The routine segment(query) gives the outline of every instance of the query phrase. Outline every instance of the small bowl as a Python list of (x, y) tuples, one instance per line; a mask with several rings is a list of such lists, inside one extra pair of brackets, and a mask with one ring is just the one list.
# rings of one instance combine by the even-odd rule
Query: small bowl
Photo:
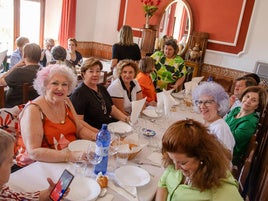
[(156, 132), (154, 130), (143, 128), (142, 131), (144, 136), (148, 137), (152, 137), (156, 135)]

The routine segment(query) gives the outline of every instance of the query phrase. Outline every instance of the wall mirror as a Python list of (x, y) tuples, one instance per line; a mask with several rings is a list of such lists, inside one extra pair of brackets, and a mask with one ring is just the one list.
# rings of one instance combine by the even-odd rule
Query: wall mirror
[[(192, 14), (190, 6), (186, 0), (175, 0), (170, 3), (166, 8), (162, 16), (159, 26), (158, 36), (160, 40), (163, 43), (163, 38), (170, 37), (174, 38), (178, 41), (179, 49), (178, 54), (180, 55), (184, 55), (187, 49), (188, 41), (193, 29), (193, 21)], [(160, 44), (160, 49), (164, 46), (162, 45), (164, 44)]]

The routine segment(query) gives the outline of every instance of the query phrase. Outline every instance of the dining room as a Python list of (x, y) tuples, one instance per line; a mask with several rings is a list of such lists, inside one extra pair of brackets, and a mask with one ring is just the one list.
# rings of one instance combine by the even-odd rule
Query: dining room
[[(227, 92), (231, 93), (235, 84), (235, 79), (249, 73), (257, 73), (266, 87), (268, 78), (266, 72), (268, 62), (266, 45), (268, 40), (265, 34), (267, 30), (266, 21), (268, 15), (265, 8), (268, 6), (268, 2), (264, 0), (241, 0), (237, 1), (227, 0), (221, 0), (216, 2), (212, 0), (201, 1), (193, 0), (160, 0), (154, 13), (147, 20), (143, 1), (138, 0), (115, 0), (111, 1), (101, 0), (55, 0), (51, 1), (42, 1), (45, 8), (43, 14), (44, 21), (42, 37), (38, 37), (38, 43), (42, 47), (44, 38), (55, 38), (55, 43), (67, 48), (67, 39), (72, 37), (77, 39), (77, 50), (82, 54), (83, 58), (95, 57), (101, 60), (105, 70), (103, 74), (106, 83), (110, 69), (112, 54), (112, 46), (118, 41), (120, 29), (123, 25), (130, 25), (133, 30), (134, 42), (139, 45), (143, 57), (161, 49), (160, 41), (165, 34), (171, 35), (179, 41), (187, 40), (183, 44), (183, 48), (180, 54), (192, 73), (188, 81), (194, 77), (204, 76), (204, 80), (211, 78), (215, 80), (223, 80), (222, 84), (226, 86)], [(132, 184), (124, 189), (111, 179), (106, 195), (108, 200), (153, 200), (159, 179), (164, 170), (163, 166), (157, 159), (161, 157), (159, 146), (155, 146), (155, 142), (161, 145), (161, 139), (166, 129), (174, 122), (188, 117), (202, 122), (202, 117), (192, 108), (186, 107), (180, 97), (174, 97), (178, 104), (169, 108), (170, 114), (161, 118), (152, 111), (141, 112), (138, 122), (138, 126), (130, 132), (136, 136), (151, 129), (157, 133), (152, 139), (145, 136), (144, 141), (148, 142), (137, 155), (134, 159), (128, 161), (127, 165), (131, 167), (139, 167), (147, 172), (146, 176), (148, 180), (146, 184)], [(66, 168), (75, 174), (74, 163), (61, 163), (51, 164), (43, 162), (36, 162), (11, 174), (10, 185), (19, 190), (33, 191), (46, 188), (45, 178), (49, 176), (56, 180), (62, 171)], [(267, 180), (263, 179), (267, 173), (268, 148), (267, 115), (266, 109), (263, 113), (261, 126), (259, 127), (258, 146), (255, 156), (255, 161), (251, 167), (253, 171), (248, 179), (250, 183), (245, 192), (249, 200), (261, 200), (267, 196)], [(22, 182), (25, 177), (29, 178), (29, 185)], [(181, 15), (176, 14), (176, 10), (181, 10)], [(105, 196), (97, 199), (98, 200), (105, 200)], [(68, 22), (68, 15), (72, 17)], [(36, 177), (38, 173), (38, 183)]]

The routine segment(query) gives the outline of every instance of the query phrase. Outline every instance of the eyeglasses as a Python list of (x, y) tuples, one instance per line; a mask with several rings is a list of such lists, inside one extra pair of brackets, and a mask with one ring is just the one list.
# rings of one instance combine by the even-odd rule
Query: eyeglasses
[(213, 100), (196, 100), (195, 103), (196, 106), (201, 106), (203, 104), (207, 107), (211, 106), (213, 102), (216, 102)]

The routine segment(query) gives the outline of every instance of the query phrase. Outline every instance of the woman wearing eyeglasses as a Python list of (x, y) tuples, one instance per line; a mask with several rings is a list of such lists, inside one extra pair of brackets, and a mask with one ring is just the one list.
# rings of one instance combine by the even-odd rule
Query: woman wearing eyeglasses
[(222, 117), (226, 114), (229, 109), (229, 97), (222, 86), (215, 82), (202, 82), (193, 92), (193, 99), (198, 109), (202, 115), (205, 122), (205, 126), (207, 126), (211, 134), (217, 135), (218, 140), (222, 142), (226, 147), (232, 154), (235, 143), (235, 141), (231, 131), (228, 125)]
[(102, 64), (99, 60), (92, 57), (93, 58), (86, 59), (83, 63), (81, 67), (81, 74), (83, 81), (75, 90), (72, 94), (70, 98), (72, 102), (79, 117), (85, 121), (92, 126), (96, 128), (100, 129), (103, 123), (107, 124), (118, 120), (125, 121), (129, 121), (129, 117), (121, 112), (113, 103), (111, 98), (105, 87), (99, 83), (102, 68), (103, 68)]
[(257, 128), (259, 120), (259, 116), (257, 112), (262, 112), (266, 105), (267, 98), (267, 94), (264, 88), (257, 86), (250, 86), (245, 89), (241, 95), (240, 100), (242, 104), (241, 107), (237, 107), (230, 111), (227, 116), (225, 120), (229, 126), (233, 134), (236, 143), (234, 148), (233, 157), (233, 165), (239, 165), (242, 161), (247, 150), (249, 142), (251, 137), (255, 132)]
[(229, 152), (214, 136), (209, 134), (206, 127), (200, 123), (191, 119), (179, 121), (171, 125), (164, 134), (162, 140), (162, 156), (164, 165), (166, 169), (162, 175), (158, 183), (158, 187), (155, 201), (179, 201), (177, 200), (190, 201), (205, 200), (210, 201), (214, 200), (221, 201), (225, 201), (229, 200), (236, 201), (241, 201), (243, 200), (238, 191), (238, 186), (237, 182), (233, 177), (230, 171), (230, 167)]

